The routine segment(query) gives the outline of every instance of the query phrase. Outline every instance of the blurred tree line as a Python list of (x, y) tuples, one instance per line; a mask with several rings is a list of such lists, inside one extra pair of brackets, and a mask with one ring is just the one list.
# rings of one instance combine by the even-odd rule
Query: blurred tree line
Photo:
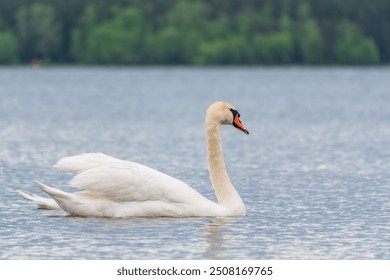
[(218, 64), (367, 64), (390, 63), (390, 0), (204, 0), (113, 0), (0, 0), (0, 64), (30, 63), (33, 59), (42, 59), (54, 63), (111, 64), (198, 64), (203, 65)]

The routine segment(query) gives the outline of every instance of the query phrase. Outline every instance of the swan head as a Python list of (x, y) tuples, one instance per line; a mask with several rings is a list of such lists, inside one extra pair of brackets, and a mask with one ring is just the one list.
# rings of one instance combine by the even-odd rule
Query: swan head
[(246, 134), (249, 134), (249, 132), (245, 125), (241, 122), (239, 113), (232, 104), (226, 102), (222, 102), (220, 101), (210, 105), (207, 111), (206, 117), (206, 121), (210, 121), (217, 122), (220, 124), (227, 125), (233, 125), (233, 126)]

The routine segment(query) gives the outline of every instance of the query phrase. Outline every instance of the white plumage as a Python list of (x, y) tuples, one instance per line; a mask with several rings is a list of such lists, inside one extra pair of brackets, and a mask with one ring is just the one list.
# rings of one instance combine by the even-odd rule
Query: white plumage
[(206, 131), (208, 148), (209, 166), (211, 180), (217, 196), (219, 204), (209, 200), (183, 182), (151, 168), (134, 162), (121, 160), (99, 153), (88, 153), (61, 159), (55, 166), (56, 169), (75, 174), (70, 184), (81, 191), (73, 193), (68, 193), (37, 182), (43, 191), (49, 194), (53, 199), (48, 199), (19, 192), (24, 198), (33, 202), (43, 209), (62, 209), (72, 215), (91, 217), (112, 217), (117, 218), (132, 217), (165, 216), (185, 217), (192, 216), (240, 216), (245, 215), (245, 207), (227, 175), (223, 159), (219, 129), (221, 124), (232, 124), (246, 133), (248, 132), (244, 125), (239, 121), (239, 115), (232, 105), (222, 102), (217, 102), (210, 106), (206, 115)]

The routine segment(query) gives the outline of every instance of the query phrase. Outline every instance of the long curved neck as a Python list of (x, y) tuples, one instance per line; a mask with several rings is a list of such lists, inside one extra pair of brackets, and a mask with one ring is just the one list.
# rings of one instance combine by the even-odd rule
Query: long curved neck
[(208, 161), (211, 183), (214, 188), (217, 199), (220, 205), (233, 210), (238, 211), (245, 213), (245, 207), (239, 195), (233, 185), (227, 173), (226, 168), (224, 161), (222, 149), (222, 145), (220, 139), (220, 131), (221, 125), (215, 122), (211, 119), (206, 117), (206, 131), (207, 147)]

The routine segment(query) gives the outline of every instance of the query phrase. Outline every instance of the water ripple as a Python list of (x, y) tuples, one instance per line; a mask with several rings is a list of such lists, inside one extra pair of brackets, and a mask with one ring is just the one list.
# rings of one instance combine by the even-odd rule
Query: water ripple
[[(390, 259), (390, 167), (388, 143), (390, 132), (390, 104), (388, 68), (354, 70), (350, 68), (331, 69), (291, 68), (172, 69), (104, 68), (58, 68), (33, 70), (25, 68), (0, 68), (1, 99), (0, 140), (0, 259)], [(211, 199), (215, 199), (208, 177), (203, 126), (204, 109), (214, 100), (227, 100), (236, 104), (251, 134), (246, 136), (227, 128), (222, 130), (226, 163), (231, 177), (246, 204), (248, 216), (242, 218), (138, 219), (93, 219), (70, 217), (60, 211), (39, 211), (16, 195), (15, 189), (38, 193), (34, 180), (38, 179), (66, 190), (69, 175), (56, 172), (50, 166), (63, 156), (92, 151), (100, 151), (114, 156), (144, 163), (183, 180)]]

